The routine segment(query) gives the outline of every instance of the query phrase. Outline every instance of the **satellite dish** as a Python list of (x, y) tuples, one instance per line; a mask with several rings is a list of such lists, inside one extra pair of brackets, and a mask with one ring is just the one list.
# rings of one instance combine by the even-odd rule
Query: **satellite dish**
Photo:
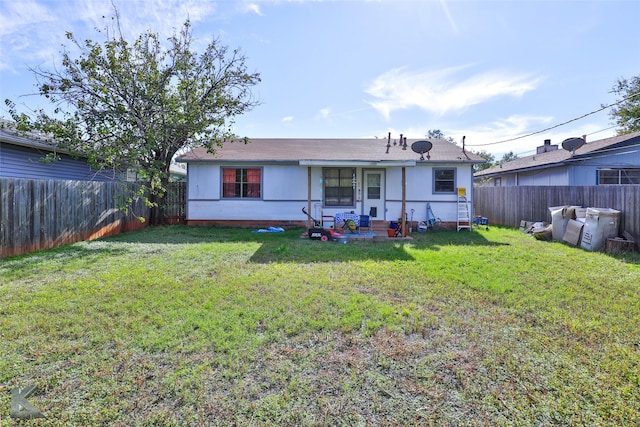
[(585, 144), (585, 142), (583, 138), (573, 137), (574, 138), (569, 138), (564, 140), (561, 145), (563, 149), (573, 152)]
[(428, 153), (431, 149), (433, 145), (431, 141), (425, 140), (420, 140), (415, 142), (411, 145), (411, 149), (415, 152), (420, 154), (421, 155), (420, 160), (424, 160), (424, 153)]

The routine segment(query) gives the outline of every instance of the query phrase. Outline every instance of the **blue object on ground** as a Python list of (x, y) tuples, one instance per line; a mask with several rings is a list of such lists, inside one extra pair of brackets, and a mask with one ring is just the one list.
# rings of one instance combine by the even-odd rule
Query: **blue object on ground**
[(476, 217), (473, 219), (473, 223), (477, 225), (488, 225), (488, 218), (484, 217)]
[(266, 229), (258, 229), (253, 231), (253, 232), (264, 233), (284, 232), (285, 231), (283, 228), (279, 227), (269, 227)]

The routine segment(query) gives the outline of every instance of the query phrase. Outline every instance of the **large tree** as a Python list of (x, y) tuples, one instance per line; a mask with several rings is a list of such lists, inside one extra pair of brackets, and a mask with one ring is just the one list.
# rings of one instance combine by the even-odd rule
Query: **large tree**
[(613, 87), (613, 92), (621, 98), (611, 110), (610, 115), (616, 125), (619, 134), (623, 134), (640, 131), (640, 75), (628, 79), (620, 78)]
[(427, 134), (426, 135), (427, 138), (433, 138), (444, 139), (454, 144), (458, 144), (457, 143), (453, 137), (448, 137), (439, 129), (435, 129), (433, 130), (428, 130)]
[(145, 196), (152, 209), (151, 222), (156, 225), (161, 220), (160, 209), (168, 180), (171, 160), (180, 150), (197, 145), (203, 145), (213, 152), (225, 141), (236, 139), (232, 129), (235, 117), (258, 105), (251, 95), (251, 87), (260, 81), (259, 73), (248, 73), (244, 56), (237, 50), (229, 50), (214, 39), (200, 53), (194, 52), (191, 26), (189, 20), (164, 44), (157, 33), (148, 30), (131, 43), (124, 38), (116, 10), (111, 27), (104, 30), (105, 41), (100, 43), (89, 40), (81, 42), (68, 32), (67, 38), (76, 53), (63, 46), (61, 66), (52, 71), (39, 68), (30, 70), (36, 75), (38, 92), (55, 105), (53, 111), (38, 110), (30, 116), (16, 111), (14, 102), (6, 100), (13, 118), (21, 129), (37, 130), (51, 135), (59, 148), (88, 158), (95, 168), (133, 168), (140, 179), (140, 194)]
[(501, 159), (496, 162), (495, 161), (495, 165), (498, 165), (510, 162), (519, 158), (517, 154), (516, 155), (513, 151), (509, 151), (511, 152), (504, 153)]
[(477, 164), (474, 165), (474, 172), (482, 171), (491, 167), (494, 166), (495, 162), (495, 156), (485, 150), (481, 150), (481, 151), (474, 153), (485, 159), (486, 161), (485, 163)]

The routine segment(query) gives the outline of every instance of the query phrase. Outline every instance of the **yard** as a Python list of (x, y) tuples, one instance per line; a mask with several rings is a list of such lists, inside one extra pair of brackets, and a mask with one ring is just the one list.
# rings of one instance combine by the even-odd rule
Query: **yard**
[(637, 253), (613, 257), (555, 243), (538, 241), (516, 230), (496, 227), (469, 232), (442, 231), (414, 234), (414, 241), (328, 243), (300, 239), (301, 229), (271, 234), (235, 229), (174, 226), (144, 230), (0, 261), (0, 425), (14, 425), (9, 415), (12, 388), (36, 385), (39, 391), (27, 399), (47, 416), (28, 425), (191, 425), (519, 425), (628, 426), (640, 424), (640, 257)]

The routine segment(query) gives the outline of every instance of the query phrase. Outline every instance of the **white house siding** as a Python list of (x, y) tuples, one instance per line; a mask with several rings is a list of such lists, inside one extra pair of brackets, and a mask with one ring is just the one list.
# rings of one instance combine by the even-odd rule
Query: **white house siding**
[(262, 199), (222, 199), (221, 194), (221, 166), (204, 163), (190, 163), (189, 167), (188, 182), (187, 218), (191, 220), (301, 220), (301, 196), (306, 202), (307, 186), (306, 168), (286, 166), (261, 166), (242, 164), (229, 165), (229, 167), (259, 167), (263, 170), (262, 181)]
[[(303, 221), (307, 219), (301, 211), (301, 207), (307, 207), (308, 189), (308, 166), (284, 165), (261, 165), (233, 164), (228, 167), (261, 167), (263, 171), (262, 178), (262, 199), (221, 199), (221, 166), (207, 163), (189, 163), (188, 178), (187, 220), (248, 220), (273, 221), (275, 226), (278, 221)], [(422, 221), (427, 219), (426, 205), (430, 202), (435, 215), (445, 221), (455, 221), (457, 210), (457, 194), (433, 194), (433, 168), (429, 166), (406, 167), (406, 213), (414, 209), (413, 221)], [(401, 167), (390, 167), (385, 169), (385, 212), (380, 212), (376, 220), (396, 221), (401, 215), (402, 196)], [(311, 170), (311, 185), (312, 215), (317, 216), (323, 196), (323, 167), (314, 166)], [(452, 164), (437, 165), (437, 167), (457, 168), (456, 183), (457, 187), (466, 187), (470, 195), (472, 187), (472, 170), (470, 165), (461, 166)], [(358, 200), (355, 207), (323, 207), (323, 215), (334, 215), (339, 212), (352, 211), (362, 215), (362, 201)], [(357, 179), (356, 198), (363, 193), (363, 169), (359, 166), (356, 170)], [(369, 165), (365, 169), (372, 169)]]
[[(461, 166), (453, 164), (435, 164), (437, 165), (418, 166), (411, 168), (406, 168), (406, 213), (410, 216), (413, 208), (413, 221), (423, 221), (427, 219), (427, 203), (429, 203), (435, 216), (446, 222), (455, 222), (457, 214), (457, 193), (443, 194), (434, 194), (433, 168), (456, 168), (456, 187), (463, 187), (467, 189), (467, 195), (471, 197), (473, 185), (471, 180), (473, 179), (471, 166)], [(402, 207), (402, 193), (401, 178), (402, 174), (400, 168), (389, 168), (387, 172), (387, 190), (386, 194), (387, 204), (386, 220), (396, 220), (401, 217)]]
[(215, 165), (195, 163), (188, 164), (188, 173), (187, 188), (189, 201), (213, 201), (220, 199), (220, 167)]

